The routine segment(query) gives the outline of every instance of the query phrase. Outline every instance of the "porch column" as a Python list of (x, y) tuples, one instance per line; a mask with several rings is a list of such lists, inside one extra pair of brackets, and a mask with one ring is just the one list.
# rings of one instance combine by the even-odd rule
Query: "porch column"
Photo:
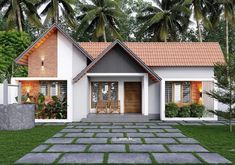
[(119, 92), (120, 107), (120, 113), (123, 114), (124, 114), (124, 81), (118, 81), (119, 85), (118, 91), (119, 89), (118, 93)]
[(160, 119), (163, 120), (165, 119), (165, 80), (162, 80), (160, 86)]
[(145, 74), (142, 79), (142, 114), (144, 115), (148, 115), (148, 74)]

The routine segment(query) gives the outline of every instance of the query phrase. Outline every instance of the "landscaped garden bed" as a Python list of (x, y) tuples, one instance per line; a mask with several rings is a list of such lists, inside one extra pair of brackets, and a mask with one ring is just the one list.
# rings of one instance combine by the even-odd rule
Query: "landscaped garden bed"
[(191, 104), (183, 105), (178, 105), (175, 103), (169, 103), (165, 105), (165, 117), (168, 118), (192, 118), (199, 119), (207, 116), (208, 115), (208, 111), (206, 110), (204, 105), (195, 103)]

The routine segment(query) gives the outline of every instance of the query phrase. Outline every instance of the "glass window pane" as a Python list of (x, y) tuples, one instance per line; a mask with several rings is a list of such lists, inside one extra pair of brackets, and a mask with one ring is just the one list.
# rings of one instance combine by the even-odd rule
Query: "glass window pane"
[(178, 82), (174, 84), (174, 102), (177, 103), (181, 101), (181, 84), (182, 83)]
[(102, 82), (102, 100), (104, 101), (108, 101), (108, 97), (109, 85), (107, 82)]
[(67, 93), (67, 82), (65, 81), (61, 81), (60, 84), (60, 96), (62, 97), (66, 97)]
[(190, 82), (183, 82), (183, 102), (185, 103), (189, 103), (190, 101)]
[(97, 82), (92, 82), (91, 85), (91, 108), (95, 108), (98, 101), (99, 91), (99, 83)]
[(47, 82), (40, 82), (40, 94), (41, 92), (44, 96), (48, 95), (47, 90), (48, 92)]
[(165, 102), (168, 103), (172, 102), (172, 82), (166, 82), (165, 87)]
[(50, 96), (57, 96), (58, 94), (58, 82), (51, 82), (50, 85)]
[(110, 85), (110, 100), (114, 101), (118, 100), (118, 83), (116, 82), (111, 82)]

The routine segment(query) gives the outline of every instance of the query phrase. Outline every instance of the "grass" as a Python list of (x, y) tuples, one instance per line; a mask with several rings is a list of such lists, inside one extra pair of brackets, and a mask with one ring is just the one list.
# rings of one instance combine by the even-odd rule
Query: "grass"
[(228, 129), (229, 129), (228, 126), (175, 126), (179, 129), (186, 135), (193, 138), (197, 140), (207, 149), (212, 152), (215, 152), (220, 154), (231, 161), (235, 164), (235, 129), (234, 132), (230, 133)]
[(0, 164), (12, 164), (17, 160), (37, 146), (55, 134), (55, 133), (64, 128), (64, 126), (36, 126), (35, 128), (26, 130), (18, 131), (0, 131)]

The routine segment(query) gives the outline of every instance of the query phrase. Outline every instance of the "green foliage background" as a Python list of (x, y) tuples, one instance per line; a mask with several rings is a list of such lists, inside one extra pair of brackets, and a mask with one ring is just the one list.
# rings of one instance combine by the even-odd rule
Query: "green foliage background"
[(7, 79), (9, 81), (12, 76), (17, 77), (22, 77), (27, 76), (27, 68), (24, 66), (20, 66), (16, 64), (15, 63), (14, 61), (17, 56), (21, 53), (29, 46), (31, 42), (31, 38), (28, 34), (24, 32), (12, 31), (0, 31), (0, 82), (1, 82), (5, 79)]

